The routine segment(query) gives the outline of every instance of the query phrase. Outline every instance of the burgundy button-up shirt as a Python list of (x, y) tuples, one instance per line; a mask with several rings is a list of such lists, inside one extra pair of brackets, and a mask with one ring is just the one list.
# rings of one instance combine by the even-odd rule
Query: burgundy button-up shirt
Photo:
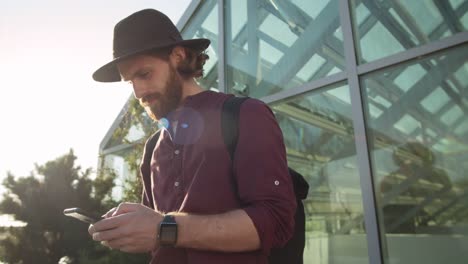
[(205, 91), (186, 98), (177, 114), (170, 114), (167, 119), (168, 127), (161, 132), (152, 156), (150, 175), (143, 175), (144, 189), (152, 191), (143, 195), (143, 203), (161, 212), (185, 212), (199, 215), (218, 214), (241, 208), (246, 212), (253, 222), (261, 241), (261, 250), (250, 252), (232, 253), (198, 250), (187, 248), (160, 248), (154, 251), (151, 263), (174, 264), (217, 264), (222, 263), (265, 264), (271, 248), (283, 245), (292, 235), (294, 224), (294, 214), (296, 205), (291, 178), (288, 173), (286, 157), (282, 134), (273, 114), (267, 105), (257, 99), (249, 99), (242, 104), (240, 111), (238, 141), (235, 155), (232, 162), (224, 142), (221, 126), (221, 112), (223, 103), (230, 95), (209, 91)]

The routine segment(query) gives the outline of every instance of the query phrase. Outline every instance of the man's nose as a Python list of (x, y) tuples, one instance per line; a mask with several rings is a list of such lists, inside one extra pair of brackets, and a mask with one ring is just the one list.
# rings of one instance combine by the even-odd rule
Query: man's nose
[(140, 84), (134, 83), (132, 83), (132, 84), (133, 89), (134, 97), (139, 100), (144, 97), (147, 93), (145, 88)]

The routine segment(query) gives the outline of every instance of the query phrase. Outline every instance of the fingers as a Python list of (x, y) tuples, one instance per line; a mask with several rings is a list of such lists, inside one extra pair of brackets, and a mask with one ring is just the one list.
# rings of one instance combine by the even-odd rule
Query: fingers
[(143, 205), (136, 203), (122, 203), (117, 207), (113, 208), (106, 213), (103, 220), (97, 222), (91, 225), (88, 229), (89, 234), (93, 235), (93, 233), (98, 232), (104, 230), (115, 228), (121, 224), (125, 219), (118, 218), (114, 219), (115, 216), (118, 216), (129, 212), (133, 212), (138, 210)]
[(134, 244), (131, 239), (125, 238), (121, 238), (123, 239), (117, 239), (109, 241), (102, 241), (101, 244), (105, 246), (110, 248), (119, 250), (123, 252), (132, 253), (139, 253), (144, 252), (146, 251), (138, 250), (137, 248)]
[(155, 248), (156, 246), (156, 241), (155, 239), (145, 240), (147, 241), (142, 241), (130, 236), (126, 236), (114, 239), (105, 241), (101, 241), (101, 244), (105, 246), (110, 248), (119, 250), (123, 252), (132, 253), (139, 253), (148, 252)]
[(106, 218), (95, 223), (91, 225), (90, 226), (88, 230), (89, 234), (92, 235), (97, 232), (101, 232), (107, 230), (118, 228), (120, 226), (124, 224), (128, 221), (128, 215), (120, 215), (118, 216)]
[(117, 208), (115, 207), (113, 208), (103, 215), (104, 219), (105, 218), (111, 217), (116, 210)]
[(156, 241), (157, 228), (155, 223), (159, 223), (162, 217), (161, 214), (151, 209), (140, 204), (130, 203), (122, 203), (117, 207), (112, 209), (105, 214), (106, 218), (91, 225), (88, 230), (94, 241), (100, 241), (103, 245), (126, 252), (146, 252), (150, 251), (155, 247)]
[(108, 241), (113, 240), (124, 237), (127, 237), (128, 233), (125, 229), (126, 228), (116, 228), (114, 229), (103, 231), (93, 233), (92, 236), (93, 240), (98, 241)]
[[(126, 252), (128, 252), (129, 249), (130, 251), (131, 243), (132, 245), (131, 240), (126, 237), (123, 238), (106, 241), (102, 241), (101, 244), (112, 249), (117, 249)], [(123, 250), (128, 250), (126, 251)]]

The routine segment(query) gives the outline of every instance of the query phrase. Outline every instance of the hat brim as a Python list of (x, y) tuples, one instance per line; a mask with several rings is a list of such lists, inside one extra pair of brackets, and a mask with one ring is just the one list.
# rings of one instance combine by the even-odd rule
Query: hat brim
[(92, 77), (95, 81), (102, 82), (117, 82), (121, 81), (120, 73), (117, 67), (117, 63), (130, 57), (136, 55), (147, 52), (152, 50), (156, 50), (172, 46), (184, 46), (192, 48), (201, 51), (206, 49), (210, 44), (210, 40), (201, 38), (197, 39), (184, 40), (172, 43), (168, 45), (161, 45), (157, 46), (151, 45), (149, 47), (134, 51), (128, 53), (118, 57), (101, 67), (93, 73)]

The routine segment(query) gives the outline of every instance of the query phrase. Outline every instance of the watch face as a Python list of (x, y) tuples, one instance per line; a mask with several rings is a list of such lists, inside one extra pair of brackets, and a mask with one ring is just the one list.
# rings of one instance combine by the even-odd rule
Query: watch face
[(159, 235), (160, 244), (164, 246), (171, 246), (175, 245), (177, 238), (177, 224), (175, 223), (162, 223), (161, 226), (160, 230)]

